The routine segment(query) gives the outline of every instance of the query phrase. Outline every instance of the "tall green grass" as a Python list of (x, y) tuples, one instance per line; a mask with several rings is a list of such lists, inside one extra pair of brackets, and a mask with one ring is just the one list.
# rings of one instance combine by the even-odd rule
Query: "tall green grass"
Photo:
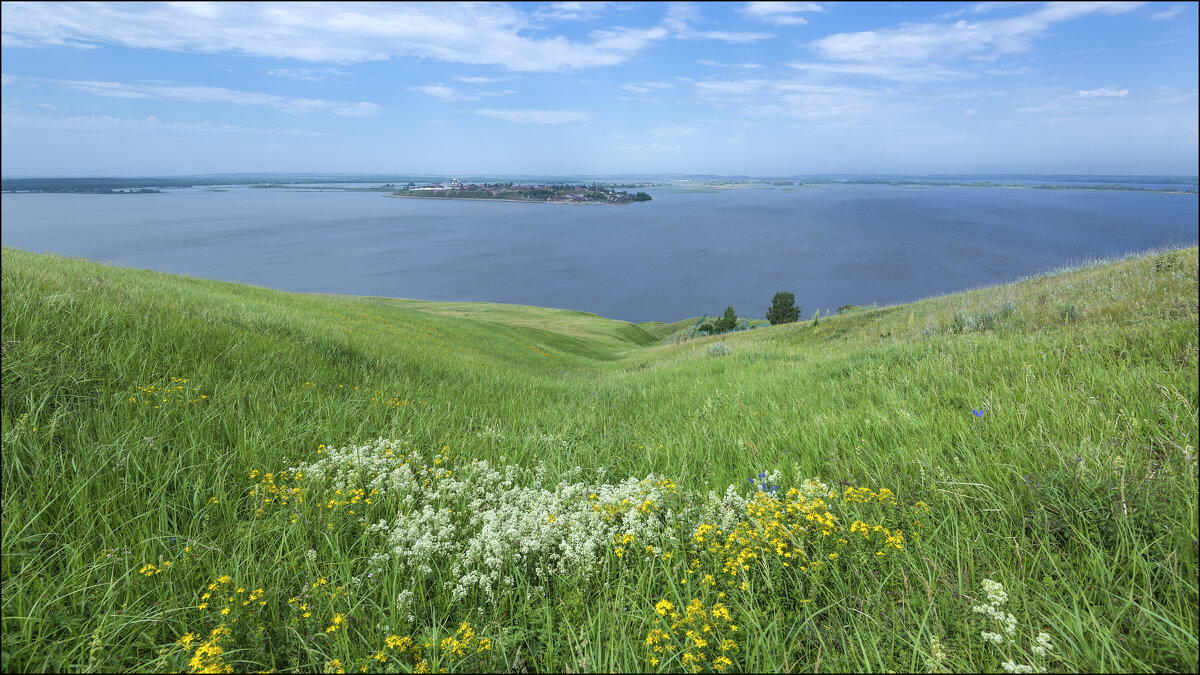
[[(964, 293), (718, 337), (685, 339), (692, 322), (635, 325), (577, 312), (517, 306), (303, 295), (108, 266), (3, 249), (3, 500), (2, 663), (5, 672), (181, 670), (219, 624), (230, 629), (217, 662), (242, 670), (691, 670), (681, 654), (705, 652), (701, 669), (713, 668), (718, 651), (691, 645), (657, 657), (646, 642), (663, 599), (679, 610), (695, 599), (707, 607), (710, 628), (736, 641), (726, 671), (857, 670), (999, 670), (1006, 660), (1061, 671), (1195, 671), (1198, 656), (1197, 541), (1197, 250), (1164, 251)], [(669, 479), (678, 488), (656, 517), (679, 534), (651, 554), (617, 555), (611, 542), (591, 572), (564, 578), (512, 564), (516, 586), (495, 603), (450, 597), (451, 561), (438, 559), (420, 579), (396, 565), (362, 582), (381, 541), (357, 520), (404, 517), (406, 504), (389, 498), (322, 509), (317, 501), (346, 500), (328, 485), (301, 480), (307, 501), (263, 504), (264, 478), (380, 438), (403, 440), (403, 452), (440, 456), (469, 482), (474, 460), (545, 471), (523, 475), (527, 488), (549, 490), (575, 480), (598, 486), (627, 478)], [(702, 584), (710, 558), (691, 537), (731, 484), (743, 498), (757, 491), (746, 479), (778, 470), (778, 496), (814, 476), (839, 493), (850, 487), (892, 490), (901, 505), (930, 507), (902, 552), (845, 554), (805, 573), (766, 553), (740, 574), (748, 587)], [(983, 579), (1003, 583), (1021, 636), (1000, 647), (984, 643)], [(897, 516), (828, 497), (832, 512), (873, 523)], [(458, 527), (468, 526), (467, 498), (441, 497)], [(1045, 661), (1029, 655), (1030, 639), (1048, 632), (1056, 648)], [(413, 638), (418, 658), (386, 646), (388, 635)], [(731, 609), (737, 632), (711, 619), (715, 601)]]

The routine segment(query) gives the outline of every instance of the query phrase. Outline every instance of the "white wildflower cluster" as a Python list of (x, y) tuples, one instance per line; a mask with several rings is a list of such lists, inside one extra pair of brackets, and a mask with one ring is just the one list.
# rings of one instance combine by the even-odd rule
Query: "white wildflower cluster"
[[(763, 472), (759, 479), (760, 490), (765, 491), (769, 489), (769, 486), (773, 486), (777, 489), (779, 484), (782, 479), (782, 474), (780, 470), (776, 469), (769, 473)], [(763, 487), (764, 485), (768, 487)]]
[[(1019, 647), (1020, 640), (1016, 636), (1017, 621), (1013, 615), (1002, 611), (1002, 606), (1008, 601), (1009, 597), (1002, 584), (986, 578), (981, 584), (987, 596), (987, 603), (972, 607), (974, 612), (986, 615), (996, 622), (1003, 634), (983, 630), (980, 635), (984, 640), (998, 646), (1003, 646), (1007, 642), (1012, 647)], [(1039, 660), (1044, 661), (1054, 649), (1050, 635), (1044, 632), (1039, 632), (1030, 650)], [(1006, 673), (1043, 673), (1047, 670), (1042, 665), (1018, 663), (1010, 658), (1000, 664)]]
[(982, 631), (981, 636), (985, 641), (990, 642), (998, 646), (1005, 644), (1003, 636), (997, 633)]
[(1036, 639), (1036, 644), (1031, 647), (1031, 651), (1036, 655), (1044, 658), (1048, 656), (1050, 652), (1054, 650), (1054, 647), (1051, 641), (1050, 635), (1040, 631)]
[(401, 612), (405, 611), (411, 607), (414, 597), (413, 592), (407, 589), (402, 591), (397, 595), (396, 604), (396, 609)]
[[(1013, 636), (1016, 630), (1016, 618), (1010, 613), (1005, 613), (1001, 608), (1008, 600), (1008, 596), (1002, 584), (986, 578), (981, 584), (988, 597), (988, 602), (971, 608), (974, 612), (986, 615), (992, 618), (1002, 630), (1005, 636)], [(1004, 637), (998, 633), (983, 631), (980, 636), (985, 640), (1001, 646), (1004, 642)]]
[(984, 579), (981, 584), (988, 597), (989, 603), (997, 606), (1005, 604), (1008, 600), (1008, 596), (1002, 584), (989, 579)]
[(532, 487), (519, 486), (511, 479), (511, 465), (503, 474), (482, 462), (475, 463), (472, 479), (472, 494), (467, 506), (471, 535), (466, 541), (451, 570), (458, 580), (451, 593), (456, 600), (477, 589), (491, 602), (498, 588), (514, 585), (509, 566), (539, 574), (545, 567), (560, 574), (590, 576), (610, 549), (633, 555), (648, 546), (655, 549), (675, 540), (672, 510), (663, 508), (674, 485), (649, 474), (643, 481), (632, 477), (615, 484), (593, 485), (584, 481), (568, 482), (582, 472), (578, 468), (552, 488), (534, 487), (545, 484), (544, 467), (538, 467), (533, 473)]
[[(801, 482), (797, 488), (804, 500), (811, 502), (817, 499), (837, 498), (837, 493), (830, 490), (829, 486), (816, 477)], [(936, 645), (936, 637), (934, 639)]]
[(525, 437), (530, 442), (558, 449), (568, 450), (575, 444), (570, 438), (557, 434), (530, 434)]
[[(487, 602), (493, 602), (504, 589), (517, 586), (515, 577), (545, 581), (546, 572), (589, 577), (609, 551), (632, 555), (654, 550), (675, 540), (674, 514), (666, 505), (676, 486), (651, 474), (644, 479), (629, 478), (614, 484), (602, 483), (603, 471), (594, 483), (580, 480), (583, 470), (577, 467), (551, 480), (544, 465), (531, 470), (503, 463), (495, 469), (486, 461), (457, 462), (452, 471), (448, 452), (423, 454), (397, 441), (381, 439), (370, 445), (328, 450), (323, 459), (296, 468), (330, 494), (365, 485), (377, 505), (394, 513), (365, 528), (379, 539), (381, 549), (367, 560), (372, 570), (396, 560), (413, 575), (428, 576), (437, 568), (449, 573), (445, 584), (457, 601), (476, 591)], [(411, 598), (400, 597), (396, 602), (401, 611), (411, 604)]]
[(415, 621), (415, 617), (411, 612), (414, 596), (412, 591), (407, 589), (402, 591), (397, 595), (396, 602), (396, 608), (397, 612), (407, 614), (407, 621), (411, 623)]
[(739, 485), (729, 485), (723, 495), (718, 496), (715, 492), (709, 491), (707, 500), (698, 514), (698, 521), (714, 523), (721, 529), (725, 531), (731, 531), (746, 513), (748, 499), (739, 493)]

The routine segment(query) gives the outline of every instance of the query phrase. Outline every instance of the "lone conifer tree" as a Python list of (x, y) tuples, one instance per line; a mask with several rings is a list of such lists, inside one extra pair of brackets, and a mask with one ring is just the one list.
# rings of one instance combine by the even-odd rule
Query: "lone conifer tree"
[(767, 311), (766, 317), (771, 325), (775, 325), (799, 321), (798, 320), (801, 314), (801, 309), (795, 305), (794, 295), (789, 292), (781, 292), (776, 293), (773, 297), (771, 306)]
[(725, 311), (723, 316), (715, 322), (714, 327), (717, 332), (724, 332), (732, 330), (737, 327), (737, 316), (732, 306), (728, 306)]

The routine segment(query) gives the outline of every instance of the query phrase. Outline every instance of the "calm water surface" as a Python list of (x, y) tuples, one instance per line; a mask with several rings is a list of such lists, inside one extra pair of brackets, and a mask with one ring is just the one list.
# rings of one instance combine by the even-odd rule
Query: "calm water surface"
[(1164, 245), (1197, 245), (1197, 195), (1130, 192), (944, 187), (821, 185), (791, 189), (737, 189), (704, 194), (648, 189), (655, 201), (625, 207), (399, 199), (366, 192), (305, 192), (234, 187), (225, 192), (189, 190), (139, 195), (7, 194), (2, 196), (2, 244), (26, 250), (84, 257), (98, 261), (294, 291), (448, 300), (502, 302), (584, 310), (627, 321), (668, 321), (721, 312), (731, 304), (741, 317), (762, 318), (775, 291), (792, 290), (805, 315), (847, 304), (890, 304), (1014, 279), (1090, 258), (1119, 255)]

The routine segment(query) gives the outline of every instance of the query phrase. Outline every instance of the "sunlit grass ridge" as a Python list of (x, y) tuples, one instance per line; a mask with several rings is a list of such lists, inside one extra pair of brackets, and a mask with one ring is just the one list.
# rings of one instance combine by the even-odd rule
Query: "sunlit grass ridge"
[(179, 671), (662, 670), (1195, 671), (1197, 659), (1197, 250), (1164, 251), (964, 293), (712, 338), (684, 339), (692, 323), (635, 325), (578, 312), (514, 306), (291, 294), (26, 253), (3, 250), (3, 667), (6, 671), (173, 670)]

